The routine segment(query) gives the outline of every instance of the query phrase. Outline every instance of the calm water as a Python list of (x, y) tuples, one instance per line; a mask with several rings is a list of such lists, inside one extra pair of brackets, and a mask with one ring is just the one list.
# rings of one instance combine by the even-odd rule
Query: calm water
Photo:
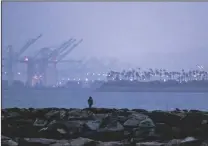
[(156, 93), (152, 92), (150, 93), (132, 92), (134, 93), (128, 92), (72, 92), (68, 92), (66, 93), (58, 93), (56, 96), (55, 94), (45, 95), (39, 94), (41, 93), (30, 95), (22, 94), (17, 96), (17, 94), (15, 93), (8, 95), (3, 94), (2, 100), (2, 104), (3, 108), (10, 107), (26, 107), (24, 108), (32, 107), (36, 108), (49, 107), (54, 107), (77, 108), (83, 108), (87, 107), (87, 102), (88, 96), (92, 96), (94, 100), (94, 107), (119, 108), (128, 108), (130, 109), (135, 108), (139, 108), (151, 110), (157, 109), (166, 110), (171, 110), (172, 108), (189, 109), (193, 109), (208, 110), (208, 93)]

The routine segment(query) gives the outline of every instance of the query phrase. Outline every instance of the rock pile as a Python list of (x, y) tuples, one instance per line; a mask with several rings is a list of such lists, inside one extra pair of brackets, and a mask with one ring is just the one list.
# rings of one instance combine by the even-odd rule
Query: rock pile
[(205, 112), (193, 110), (188, 111), (184, 110), (178, 110), (166, 112), (164, 111), (147, 111), (139, 109), (130, 110), (126, 109), (108, 109), (102, 108), (80, 109), (63, 109), (53, 108), (35, 109), (31, 108), (27, 109), (12, 108), (8, 109), (2, 109), (2, 136), (1, 138), (3, 146), (208, 146), (208, 112)]

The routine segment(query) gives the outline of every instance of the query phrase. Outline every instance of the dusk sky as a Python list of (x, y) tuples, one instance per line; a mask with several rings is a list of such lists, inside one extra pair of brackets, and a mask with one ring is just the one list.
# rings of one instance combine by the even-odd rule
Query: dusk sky
[(57, 47), (62, 43), (72, 37), (85, 40), (67, 58), (79, 59), (92, 57), (105, 58), (111, 57), (123, 62), (129, 63), (133, 65), (145, 68), (153, 67), (154, 68), (165, 68), (170, 69), (193, 68), (198, 64), (204, 65), (205, 69), (208, 69), (208, 2), (200, 2), (186, 3), (182, 2), (178, 3), (174, 2), (165, 3), (159, 2), (150, 3), (140, 2), (116, 2), (107, 2), (103, 3), (93, 2), (83, 2), (77, 3), (73, 2), (3, 2), (2, 11), (2, 42), (3, 48), (11, 44), (17, 50), (23, 46), (29, 38), (33, 38), (43, 33), (43, 37), (30, 47), (30, 51), (24, 53), (29, 54), (43, 47)]

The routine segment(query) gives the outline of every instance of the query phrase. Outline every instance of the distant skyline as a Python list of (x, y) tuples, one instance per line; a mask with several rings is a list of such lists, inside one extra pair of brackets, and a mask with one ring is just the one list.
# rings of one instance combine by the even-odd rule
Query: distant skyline
[(162, 2), (110, 2), (59, 2), (2, 2), (2, 46), (5, 47), (11, 44), (17, 50), (23, 46), (29, 38), (33, 38), (43, 33), (43, 37), (34, 44), (30, 48), (25, 54), (30, 54), (44, 47), (55, 47), (60, 45), (71, 37), (84, 40), (66, 59), (72, 58), (78, 60), (84, 58), (114, 58), (120, 61), (144, 68), (166, 68), (172, 70), (184, 68), (187, 69), (196, 67), (197, 64), (203, 64), (208, 71), (208, 2), (193, 2), (195, 3), (175, 2), (168, 3)]

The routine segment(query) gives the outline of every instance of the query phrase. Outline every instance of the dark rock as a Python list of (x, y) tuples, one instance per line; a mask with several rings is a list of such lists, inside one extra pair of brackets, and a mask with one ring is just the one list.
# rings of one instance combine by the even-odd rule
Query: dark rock
[(135, 109), (131, 110), (139, 113), (145, 114), (145, 115), (149, 113), (147, 110), (141, 109)]
[(208, 146), (208, 140), (205, 140), (205, 142), (204, 140), (200, 146)]
[(124, 146), (124, 144), (120, 142), (101, 142), (96, 146)]
[(86, 111), (78, 109), (77, 110), (69, 111), (68, 113), (69, 117), (68, 115), (68, 120), (93, 120), (94, 116), (94, 114), (93, 113), (89, 111)]
[(51, 146), (73, 146), (71, 145), (69, 140), (57, 140), (56, 143), (52, 144), (49, 145)]
[(175, 114), (167, 112), (159, 111), (151, 111), (153, 112), (149, 113), (149, 117), (153, 120), (154, 123), (165, 123), (172, 127), (180, 127), (180, 125), (181, 115), (179, 114)]
[[(197, 127), (198, 128), (202, 129), (203, 125), (206, 130), (207, 130), (206, 128), (206, 124), (203, 124), (203, 120), (204, 121), (208, 120), (208, 115), (201, 113), (197, 111), (198, 112), (189, 112), (186, 116), (181, 119), (181, 125), (180, 127), (182, 131), (182, 136), (188, 136), (195, 135), (196, 131)], [(206, 134), (206, 131), (205, 132)]]
[(132, 137), (133, 136), (135, 138), (140, 138), (148, 140), (154, 140), (154, 139), (159, 137), (159, 136), (155, 134), (155, 130), (152, 128), (135, 128), (133, 131)]
[(83, 109), (89, 111), (95, 114), (106, 114), (111, 113), (115, 111), (115, 109), (101, 108), (86, 108), (88, 109)]
[(91, 124), (93, 123), (88, 123), (89, 130), (90, 129), (96, 131), (92, 133), (85, 133), (84, 137), (86, 137), (97, 140), (106, 141), (116, 140), (120, 140), (124, 138), (124, 128), (117, 120), (112, 118), (113, 117), (108, 117), (108, 118), (101, 122)]
[(80, 121), (61, 121), (57, 122), (54, 122), (49, 124), (48, 127), (41, 129), (40, 132), (42, 136), (46, 136), (46, 138), (58, 138), (56, 139), (65, 138), (69, 138), (67, 137), (73, 138), (78, 136), (82, 131), (83, 125), (84, 123)]
[(1, 144), (3, 146), (18, 146), (18, 143), (14, 142), (16, 141), (10, 140), (4, 140), (6, 141), (2, 141)]
[(40, 119), (37, 118), (33, 124), (34, 126), (39, 127), (43, 127), (47, 125), (48, 121)]
[(165, 146), (165, 143), (153, 142), (144, 142), (140, 143), (137, 143), (136, 146)]
[(172, 127), (172, 139), (177, 139), (181, 138), (181, 129), (178, 127)]
[(21, 118), (23, 117), (19, 114), (21, 113), (15, 112), (9, 112), (6, 118), (9, 119), (16, 119)]
[(141, 114), (137, 114), (139, 113), (131, 115), (128, 119), (124, 124), (125, 127), (130, 128), (135, 128), (139, 127), (146, 128), (151, 128), (155, 127), (155, 125), (151, 119), (149, 118), (148, 117), (148, 116)]
[(115, 121), (112, 121), (107, 124), (105, 125), (107, 126), (100, 128), (101, 129), (97, 130), (96, 137), (97, 137), (96, 139), (103, 141), (109, 141), (118, 140), (122, 140), (124, 137), (124, 128), (119, 122)]
[(161, 139), (165, 140), (168, 139), (172, 139), (173, 137), (172, 127), (171, 127), (168, 125), (164, 123), (156, 123), (156, 127), (155, 132), (159, 134), (161, 137)]
[(97, 131), (98, 130), (101, 124), (101, 121), (99, 120), (95, 121), (89, 121), (84, 124), (84, 126), (88, 129), (86, 130)]
[(79, 137), (81, 138), (74, 139), (70, 141), (71, 146), (95, 146), (99, 143), (97, 142), (96, 142), (93, 140), (86, 138)]
[(53, 111), (49, 111), (49, 112), (45, 114), (46, 119), (51, 120), (49, 119), (54, 119), (59, 120), (60, 118), (60, 112), (55, 110), (51, 110)]
[(1, 138), (1, 145), (4, 146), (18, 146), (18, 143), (14, 141), (10, 138), (2, 135)]
[(19, 145), (22, 146), (49, 146), (51, 144), (57, 143), (55, 142), (57, 141), (52, 139), (38, 138), (24, 138), (19, 140)]
[(94, 117), (94, 120), (100, 120), (100, 121), (108, 117), (110, 115), (108, 114), (96, 114), (92, 117)]
[(128, 120), (128, 117), (122, 116), (118, 116), (117, 119), (121, 124), (125, 124), (123, 123)]
[(192, 137), (188, 137), (184, 139), (183, 139), (180, 144), (180, 146), (200, 146), (202, 143), (202, 141), (198, 139)]
[(188, 137), (182, 140), (180, 139), (174, 139), (168, 142), (167, 145), (168, 146), (176, 146), (174, 145), (179, 146), (200, 146), (202, 143), (202, 141), (193, 137)]
[(173, 139), (169, 141), (166, 145), (167, 146), (180, 146), (181, 142), (181, 140), (179, 139)]

